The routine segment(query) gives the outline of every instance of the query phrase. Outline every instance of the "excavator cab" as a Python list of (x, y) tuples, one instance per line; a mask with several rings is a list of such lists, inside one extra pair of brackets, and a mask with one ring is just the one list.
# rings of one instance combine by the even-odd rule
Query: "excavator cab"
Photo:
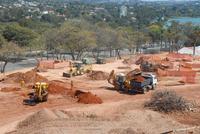
[(125, 85), (126, 77), (124, 73), (120, 73), (116, 75), (116, 85), (118, 86), (115, 86), (119, 89), (117, 90), (124, 91), (125, 87), (124, 88)]
[(38, 82), (35, 84), (35, 88), (34, 91), (35, 89), (34, 94), (34, 100), (37, 102), (42, 102), (47, 101), (48, 95), (47, 87), (48, 89), (47, 83), (41, 82), (43, 83)]

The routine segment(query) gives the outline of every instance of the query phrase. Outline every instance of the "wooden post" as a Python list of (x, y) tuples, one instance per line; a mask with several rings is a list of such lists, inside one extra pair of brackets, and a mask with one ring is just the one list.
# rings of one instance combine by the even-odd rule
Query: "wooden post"
[(73, 90), (74, 86), (73, 81), (71, 81), (71, 90)]

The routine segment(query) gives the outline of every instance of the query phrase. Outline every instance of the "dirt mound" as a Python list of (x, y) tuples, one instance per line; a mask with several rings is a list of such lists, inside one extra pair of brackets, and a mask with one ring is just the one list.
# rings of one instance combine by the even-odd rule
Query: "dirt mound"
[(0, 89), (2, 90), (0, 91), (5, 92), (11, 92), (20, 91), (21, 88), (15, 87), (5, 87)]
[(89, 75), (88, 73), (88, 77), (89, 77), (93, 80), (106, 80), (108, 78), (109, 74), (105, 72), (101, 71), (92, 71)]
[(50, 83), (49, 81), (48, 92), (51, 94), (67, 94), (65, 95), (69, 94), (68, 95), (72, 92), (71, 87), (68, 83), (65, 83), (61, 81), (51, 81)]
[(58, 118), (53, 112), (47, 109), (43, 109), (43, 110), (37, 112), (32, 115), (31, 115), (24, 120), (19, 123), (17, 127), (19, 128), (17, 129), (21, 129), (25, 128), (33, 126), (31, 125), (39, 124), (45, 121), (57, 119), (55, 118)]
[(7, 78), (4, 80), (8, 82), (21, 83), (19, 82), (24, 81), (26, 83), (35, 83), (39, 81), (40, 82), (47, 82), (48, 80), (48, 79), (38, 74), (35, 70), (33, 70), (23, 73), (19, 72), (8, 75), (7, 74)]
[(100, 104), (104, 102), (100, 99), (102, 98), (99, 98), (99, 97), (95, 95), (90, 92), (85, 92), (78, 90), (74, 93), (76, 94), (74, 95), (78, 97), (78, 101), (79, 103), (90, 104)]

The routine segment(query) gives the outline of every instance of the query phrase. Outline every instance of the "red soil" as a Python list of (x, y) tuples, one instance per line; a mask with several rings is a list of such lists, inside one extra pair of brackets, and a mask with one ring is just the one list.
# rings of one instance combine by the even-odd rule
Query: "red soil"
[(100, 99), (102, 98), (99, 98), (99, 97), (95, 95), (90, 92), (85, 92), (78, 90), (74, 93), (76, 94), (74, 95), (78, 97), (78, 101), (79, 103), (90, 104), (100, 104), (104, 102)]
[(7, 74), (7, 78), (5, 80), (6, 82), (10, 82), (19, 83), (22, 81), (26, 82), (25, 83), (25, 84), (30, 83), (35, 83), (39, 81), (40, 82), (47, 82), (48, 80), (48, 79), (38, 74), (37, 73), (35, 70), (32, 70), (25, 73), (23, 73), (19, 72), (8, 75)]

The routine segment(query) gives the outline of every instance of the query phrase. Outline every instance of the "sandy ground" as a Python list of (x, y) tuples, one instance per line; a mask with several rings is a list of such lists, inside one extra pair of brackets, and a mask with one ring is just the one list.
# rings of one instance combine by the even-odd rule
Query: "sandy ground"
[[(60, 80), (68, 83), (73, 80), (75, 87), (82, 90), (91, 92), (98, 95), (103, 100), (103, 104), (79, 104), (72, 98), (65, 95), (50, 95), (48, 101), (37, 105), (33, 107), (23, 105), (22, 102), (27, 96), (25, 95), (28, 93), (27, 89), (14, 92), (0, 92), (0, 133), (4, 133), (9, 132), (9, 134), (28, 134), (26, 133), (35, 134), (62, 134), (67, 133), (80, 134), (78, 133), (86, 134), (90, 133), (99, 134), (109, 133), (110, 134), (129, 134), (136, 133), (157, 134), (172, 130), (194, 126), (200, 126), (200, 113), (178, 113), (164, 114), (145, 109), (143, 107), (144, 102), (149, 100), (153, 90), (143, 95), (142, 94), (132, 95), (123, 94), (113, 90), (112, 86), (105, 80), (91, 80), (86, 75), (74, 77), (69, 79), (62, 77), (62, 73), (68, 68), (62, 68), (60, 69), (51, 69), (46, 72), (39, 73), (50, 80)], [(159, 78), (159, 84), (156, 90), (165, 90), (163, 89), (173, 90), (184, 97), (198, 104), (200, 103), (200, 84), (198, 83), (190, 85), (177, 85), (178, 78)], [(93, 65), (93, 70), (100, 70), (108, 73), (113, 69), (117, 72), (126, 72), (131, 69), (120, 69), (117, 67), (126, 67), (127, 65), (123, 64), (121, 59), (113, 62), (102, 65)], [(8, 86), (10, 84), (0, 83), (0, 87)], [(135, 65), (132, 65), (131, 70), (139, 67)], [(31, 69), (19, 70), (23, 72)], [(24, 125), (19, 126), (19, 122)], [(19, 87), (19, 84), (14, 85)]]

